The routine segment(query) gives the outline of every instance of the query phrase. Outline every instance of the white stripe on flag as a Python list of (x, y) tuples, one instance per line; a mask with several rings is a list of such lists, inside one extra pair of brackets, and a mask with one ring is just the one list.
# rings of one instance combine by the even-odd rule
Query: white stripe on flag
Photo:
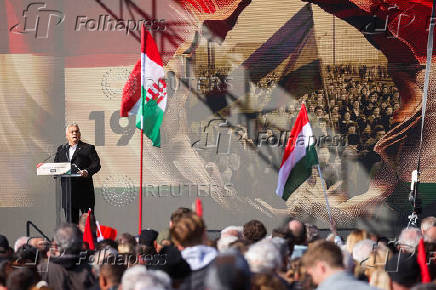
[[(143, 53), (141, 53), (141, 89), (144, 85), (145, 91), (147, 93), (148, 88), (152, 87), (153, 83), (158, 84), (160, 78), (164, 78), (164, 71), (163, 67), (159, 65), (149, 58)], [(138, 100), (129, 112), (129, 115), (136, 115), (140, 107), (141, 101), (140, 97)], [(160, 106), (164, 112), (165, 107)], [(166, 99), (164, 104), (161, 105), (166, 104)]]
[[(279, 171), (278, 178), (278, 183), (276, 191), (276, 194), (281, 197), (283, 196), (284, 187), (286, 183), (291, 171), (300, 160), (305, 157), (306, 153), (306, 149), (310, 146), (314, 144), (313, 136), (311, 127), (309, 122), (302, 128), (302, 130), (298, 136), (296, 142), (294, 149), (290, 154)], [(304, 138), (304, 147), (301, 143), (302, 138)]]

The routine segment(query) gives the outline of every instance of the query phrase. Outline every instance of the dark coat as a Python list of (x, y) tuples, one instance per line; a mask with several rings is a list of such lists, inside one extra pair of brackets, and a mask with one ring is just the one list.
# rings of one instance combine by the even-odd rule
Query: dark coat
[(51, 257), (48, 261), (46, 260), (40, 263), (37, 267), (42, 279), (48, 283), (50, 288), (55, 289), (63, 289), (78, 290), (87, 289), (98, 283), (93, 274), (92, 273), (91, 267), (88, 263), (81, 260), (79, 256), (73, 255), (65, 254), (61, 257)]
[[(95, 196), (92, 176), (100, 170), (100, 158), (95, 150), (95, 146), (79, 141), (75, 152), (72, 157), (71, 163), (76, 165), (81, 170), (87, 170), (90, 176), (86, 177), (71, 177), (71, 207), (83, 209), (94, 208), (95, 202)], [(68, 162), (69, 147), (68, 143), (58, 147), (54, 161), (55, 162)], [(65, 192), (66, 183), (62, 182), (63, 195)], [(73, 173), (76, 166), (72, 166)], [(63, 208), (65, 205), (63, 202)]]

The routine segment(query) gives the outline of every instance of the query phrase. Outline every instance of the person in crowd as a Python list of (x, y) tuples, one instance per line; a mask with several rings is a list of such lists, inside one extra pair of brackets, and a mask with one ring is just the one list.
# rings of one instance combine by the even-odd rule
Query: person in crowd
[(126, 290), (146, 289), (161, 290), (171, 290), (171, 282), (169, 276), (165, 272), (157, 270), (147, 270), (145, 266), (141, 265), (135, 265), (126, 270), (122, 278), (121, 289)]
[(26, 245), (28, 241), (31, 238), (27, 236), (22, 236), (18, 238), (14, 244), (14, 252), (17, 252), (18, 249), (24, 245)]
[(391, 290), (406, 290), (410, 289), (415, 285), (419, 283), (421, 277), (420, 272), (420, 268), (417, 262), (415, 254), (404, 253), (400, 252), (401, 253), (394, 254), (391, 259), (389, 259), (386, 265), (386, 270), (391, 280)]
[(219, 254), (211, 265), (206, 277), (205, 282), (206, 288), (209, 290), (251, 290), (251, 275), (249, 265), (239, 251), (235, 250), (230, 250)]
[(217, 249), (221, 252), (229, 248), (231, 243), (243, 238), (243, 227), (241, 226), (229, 226), (221, 230), (220, 237), (217, 242)]
[(204, 245), (207, 239), (206, 232), (206, 226), (202, 218), (193, 213), (184, 216), (174, 223), (170, 230), (170, 234), (173, 241), (176, 246), (181, 252), (182, 256), (191, 267), (192, 273), (190, 277), (186, 279), (180, 289), (204, 289), (204, 283), (205, 275), (211, 262), (215, 259), (217, 252), (215, 248), (209, 247)]
[(6, 286), (8, 290), (28, 290), (33, 289), (31, 288), (37, 284), (38, 278), (37, 273), (32, 269), (24, 267), (22, 267), (13, 271), (9, 276), (6, 283)]
[(436, 217), (432, 216), (431, 216), (424, 218), (421, 222), (421, 232), (424, 237), (425, 237), (427, 231), (431, 228), (436, 226)]
[(9, 245), (9, 241), (6, 236), (2, 235), (0, 235), (0, 262), (4, 260), (7, 260), (11, 258), (13, 254), (13, 250)]
[(55, 231), (54, 240), (49, 253), (49, 259), (47, 262), (43, 261), (38, 265), (38, 271), (41, 275), (42, 280), (46, 281), (51, 288), (58, 289), (85, 289), (94, 285), (96, 281), (92, 271), (91, 267), (82, 253), (82, 234), (76, 225), (70, 224), (63, 224)]
[(351, 254), (353, 253), (353, 249), (356, 244), (361, 241), (368, 238), (368, 234), (367, 231), (358, 229), (354, 229), (356, 230), (351, 231), (351, 233), (347, 236), (345, 248), (348, 253)]
[(118, 290), (121, 283), (122, 277), (126, 268), (127, 267), (123, 264), (111, 263), (105, 262), (107, 263), (103, 263), (100, 267), (99, 278), (99, 285), (101, 290)]
[(346, 272), (342, 262), (343, 258), (341, 250), (334, 242), (321, 241), (319, 242), (312, 243), (308, 250), (304, 255), (302, 261), (307, 270), (308, 274), (310, 274), (315, 284), (318, 285), (318, 290), (331, 289), (342, 290), (347, 290), (351, 289), (355, 290), (374, 289), (364, 282), (356, 280), (353, 276)]
[(149, 268), (156, 270), (160, 270), (163, 271), (169, 275), (172, 281), (172, 286), (175, 290), (181, 287), (186, 278), (190, 277), (191, 273), (191, 267), (182, 256), (179, 250), (175, 247), (171, 245), (172, 246), (166, 246), (162, 248), (158, 255), (158, 263)]
[(134, 237), (128, 233), (123, 233), (118, 239), (117, 243), (118, 245), (118, 249), (117, 249), (120, 254), (135, 254), (135, 250), (137, 243)]
[(263, 223), (257, 220), (252, 220), (243, 225), (243, 238), (248, 241), (252, 243), (258, 242), (259, 241), (266, 237), (267, 233), (266, 227), (263, 224)]
[(422, 234), (420, 229), (412, 227), (409, 227), (402, 230), (399, 236), (398, 243), (398, 249), (403, 252), (408, 253), (414, 253), (419, 242), (422, 237)]
[(244, 255), (250, 267), (250, 271), (253, 273), (252, 284), (252, 289), (260, 289), (269, 287), (272, 289), (286, 289), (286, 283), (279, 277), (277, 273), (281, 268), (283, 264), (283, 258), (277, 246), (270, 240), (263, 240), (252, 245)]

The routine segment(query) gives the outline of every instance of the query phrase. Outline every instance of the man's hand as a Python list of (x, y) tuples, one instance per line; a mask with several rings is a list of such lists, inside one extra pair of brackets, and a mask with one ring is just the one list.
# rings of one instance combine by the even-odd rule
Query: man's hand
[(88, 177), (88, 175), (89, 175), (87, 170), (80, 170), (78, 173), (83, 177)]

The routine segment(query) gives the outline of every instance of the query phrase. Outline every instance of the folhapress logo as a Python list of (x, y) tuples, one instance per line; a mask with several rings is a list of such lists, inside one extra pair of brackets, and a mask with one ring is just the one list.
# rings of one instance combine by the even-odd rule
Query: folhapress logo
[(40, 2), (35, 2), (30, 4), (23, 10), (23, 14), (22, 18), (19, 23), (15, 25), (10, 28), (10, 32), (20, 34), (33, 33), (36, 39), (43, 39), (48, 38), (51, 26), (56, 26), (62, 23), (65, 19), (65, 15), (61, 11), (48, 9), (46, 3)]

